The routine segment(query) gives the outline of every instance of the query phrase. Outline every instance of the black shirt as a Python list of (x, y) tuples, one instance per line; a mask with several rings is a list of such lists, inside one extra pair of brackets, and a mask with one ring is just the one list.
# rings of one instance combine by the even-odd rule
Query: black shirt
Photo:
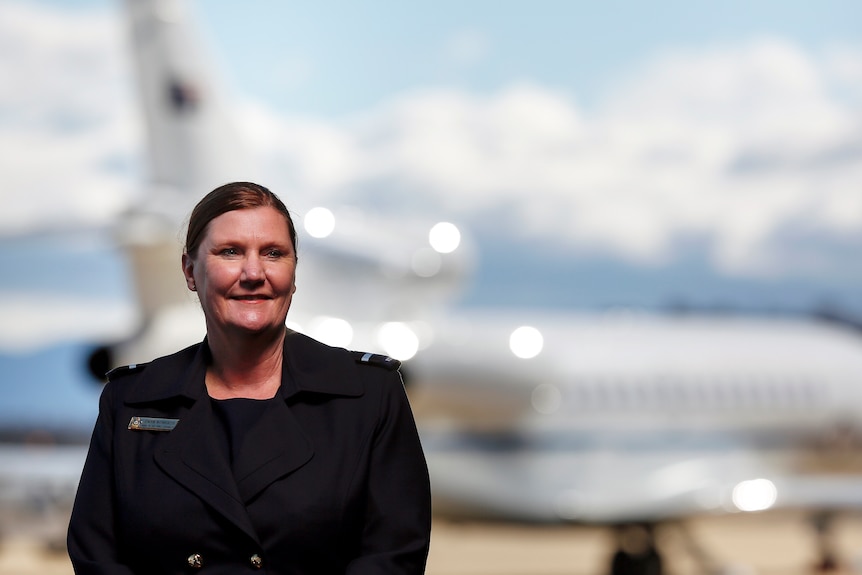
[(250, 430), (260, 421), (265, 412), (279, 400), (284, 401), (279, 394), (272, 398), (263, 400), (243, 398), (219, 399), (211, 398), (218, 428), (217, 432), (221, 434), (224, 440), (220, 442), (223, 446), (223, 453), (231, 467), (237, 480), (243, 479), (236, 476), (236, 463), (241, 457), (244, 449), (253, 449), (253, 446), (245, 446), (245, 439)]

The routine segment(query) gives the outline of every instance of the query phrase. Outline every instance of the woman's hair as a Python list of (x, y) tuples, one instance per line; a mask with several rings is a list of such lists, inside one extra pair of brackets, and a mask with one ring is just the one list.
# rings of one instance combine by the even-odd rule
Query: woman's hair
[(190, 216), (185, 245), (185, 251), (190, 257), (195, 258), (200, 244), (203, 239), (210, 222), (217, 217), (230, 211), (263, 207), (270, 207), (275, 209), (283, 215), (288, 225), (291, 242), (295, 253), (297, 249), (297, 240), (295, 228), (290, 213), (284, 204), (275, 194), (265, 187), (251, 182), (232, 182), (221, 186), (213, 190), (200, 200), (193, 210)]

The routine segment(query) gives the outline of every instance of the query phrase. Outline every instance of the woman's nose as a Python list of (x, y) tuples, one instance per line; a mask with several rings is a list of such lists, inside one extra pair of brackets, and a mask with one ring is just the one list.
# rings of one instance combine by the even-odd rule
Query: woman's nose
[(243, 269), (242, 279), (246, 281), (253, 282), (263, 281), (262, 280), (264, 276), (260, 260), (256, 255), (251, 255), (245, 259)]

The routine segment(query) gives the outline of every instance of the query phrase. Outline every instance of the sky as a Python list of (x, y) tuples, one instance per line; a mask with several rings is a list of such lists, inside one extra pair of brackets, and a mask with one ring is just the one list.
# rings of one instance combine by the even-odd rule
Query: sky
[[(290, 206), (294, 196), (320, 203), (347, 203), (390, 214), (422, 213), (457, 223), (474, 239), (480, 253), (476, 273), (463, 295), (460, 305), (575, 308), (619, 305), (804, 310), (828, 304), (862, 314), (862, 46), (862, 4), (853, 1), (595, 2), (557, 1), (312, 2), (207, 0), (190, 4), (242, 137), (236, 142), (252, 154), (255, 177), (279, 193)], [(145, 177), (142, 140), (121, 3), (104, 0), (1, 0), (0, 9), (0, 170), (5, 184), (0, 191), (0, 292), (26, 295), (3, 308), (7, 337), (15, 337), (11, 311), (42, 291), (73, 296), (86, 305), (108, 299), (122, 317), (128, 285), (106, 276), (125, 272), (103, 235), (58, 246), (51, 232), (106, 227), (139, 195)], [(69, 281), (68, 269), (102, 269)], [(93, 252), (108, 263), (93, 264)]]

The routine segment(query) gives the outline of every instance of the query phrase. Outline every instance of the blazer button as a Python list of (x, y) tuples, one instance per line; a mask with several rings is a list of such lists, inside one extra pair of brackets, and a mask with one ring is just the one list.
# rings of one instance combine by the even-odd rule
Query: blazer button
[(260, 555), (256, 553), (250, 557), (250, 562), (252, 566), (256, 569), (258, 569), (262, 568), (262, 559)]
[(190, 566), (196, 569), (202, 568), (202, 557), (199, 553), (194, 553), (187, 558), (187, 561)]

